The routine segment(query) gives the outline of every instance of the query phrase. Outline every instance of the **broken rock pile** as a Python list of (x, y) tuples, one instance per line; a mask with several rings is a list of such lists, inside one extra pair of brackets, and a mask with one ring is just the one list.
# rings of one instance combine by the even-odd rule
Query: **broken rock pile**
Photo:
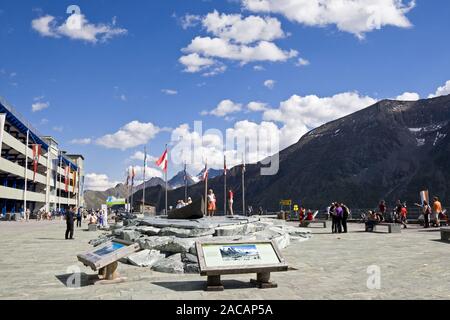
[(221, 217), (205, 218), (194, 220), (171, 220), (161, 217), (150, 217), (139, 219), (125, 220), (123, 226), (118, 225), (112, 228), (112, 233), (91, 241), (92, 245), (97, 246), (114, 238), (139, 243), (142, 250), (129, 256), (125, 261), (133, 266), (150, 268), (155, 271), (169, 273), (199, 273), (195, 243), (199, 240), (211, 239), (228, 241), (241, 240), (245, 241), (266, 240), (274, 240), (279, 248), (283, 249), (289, 246), (291, 242), (308, 240), (311, 236), (310, 230), (286, 225), (285, 221), (265, 218), (259, 216), (247, 217), (236, 216), (232, 217)]

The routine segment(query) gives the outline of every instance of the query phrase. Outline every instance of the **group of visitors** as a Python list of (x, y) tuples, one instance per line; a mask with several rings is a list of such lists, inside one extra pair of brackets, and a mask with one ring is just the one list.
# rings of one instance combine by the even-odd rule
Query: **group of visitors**
[(441, 220), (449, 221), (445, 211), (443, 210), (442, 205), (437, 196), (433, 197), (433, 202), (432, 206), (425, 200), (420, 204), (416, 203), (415, 205), (421, 208), (421, 213), (424, 219), (424, 228), (430, 228), (430, 226), (435, 227), (441, 227)]
[(307, 210), (303, 207), (301, 206), (298, 211), (299, 219), (300, 222), (307, 221), (314, 221), (315, 217), (314, 218), (314, 214), (312, 210)]
[(177, 202), (176, 209), (180, 209), (185, 207), (191, 205), (193, 202), (190, 196), (189, 198), (188, 196), (187, 201), (182, 200), (178, 200)]
[(347, 233), (348, 231), (348, 226), (347, 222), (350, 215), (350, 210), (345, 204), (337, 202), (333, 202), (328, 209), (328, 215), (330, 219), (331, 217), (332, 223), (332, 233)]
[[(215, 214), (217, 210), (217, 199), (212, 189), (211, 188), (208, 192), (207, 197), (207, 217), (213, 217)], [(233, 216), (234, 214), (233, 203), (234, 205), (234, 193), (232, 189), (230, 188), (227, 193), (227, 198), (228, 209), (227, 214)]]

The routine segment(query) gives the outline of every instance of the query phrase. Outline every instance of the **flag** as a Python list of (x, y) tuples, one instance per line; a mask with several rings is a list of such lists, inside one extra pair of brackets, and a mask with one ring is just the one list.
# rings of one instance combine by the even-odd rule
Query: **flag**
[(158, 160), (156, 163), (157, 166), (161, 168), (161, 170), (162, 170), (167, 173), (168, 165), (168, 150), (167, 147), (163, 154)]
[(227, 167), (226, 160), (226, 156), (224, 156), (224, 176), (227, 176)]
[(32, 145), (33, 157), (33, 163), (34, 173), (33, 180), (36, 181), (36, 176), (38, 165), (39, 160), (41, 153), (41, 145), (35, 144)]
[(74, 176), (73, 181), (73, 193), (75, 193), (75, 191), (77, 180), (77, 171), (74, 171), (73, 174), (73, 178)]
[(207, 168), (207, 164), (206, 162), (205, 167), (203, 174), (203, 181), (206, 181), (208, 179), (209, 171), (208, 166)]
[(130, 185), (134, 186), (135, 171), (134, 165), (131, 169), (131, 174), (132, 184)]
[(129, 186), (129, 181), (130, 177), (129, 173), (129, 169), (127, 169), (126, 172), (126, 186)]
[(70, 168), (69, 166), (68, 166), (66, 166), (65, 171), (65, 192), (66, 192), (70, 191), (68, 189), (69, 182)]

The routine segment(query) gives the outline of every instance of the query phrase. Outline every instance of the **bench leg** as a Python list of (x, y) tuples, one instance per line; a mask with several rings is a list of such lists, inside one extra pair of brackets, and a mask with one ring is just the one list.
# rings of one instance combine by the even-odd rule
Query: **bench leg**
[(206, 291), (224, 291), (224, 287), (222, 281), (221, 283), (221, 279), (220, 275), (215, 275), (217, 276), (208, 276), (207, 278), (207, 282)]
[(270, 272), (266, 272), (264, 273), (258, 273), (257, 275), (257, 279), (251, 279), (250, 282), (254, 284), (256, 284), (257, 287), (261, 289), (276, 288), (279, 286), (276, 283), (270, 282)]

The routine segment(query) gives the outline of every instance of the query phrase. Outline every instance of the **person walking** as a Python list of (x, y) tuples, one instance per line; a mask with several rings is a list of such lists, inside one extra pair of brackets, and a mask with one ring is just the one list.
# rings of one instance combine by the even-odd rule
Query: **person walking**
[(229, 189), (228, 194), (228, 203), (229, 209), (229, 213), (232, 217), (234, 214), (233, 206), (234, 200), (234, 194), (232, 190), (233, 189)]
[(441, 202), (440, 202), (438, 197), (436, 195), (433, 199), (433, 213), (432, 220), (434, 224), (435, 227), (440, 227), (440, 218), (439, 218), (442, 213), (442, 207)]
[(77, 228), (80, 228), (82, 224), (82, 219), (81, 208), (79, 208), (77, 212), (76, 218), (77, 222)]
[(68, 240), (68, 239), (73, 240), (74, 228), (74, 223), (75, 213), (72, 207), (66, 213), (66, 226), (65, 239)]
[(214, 193), (212, 189), (210, 189), (207, 198), (207, 202), (208, 216), (213, 217), (216, 211), (216, 198)]

